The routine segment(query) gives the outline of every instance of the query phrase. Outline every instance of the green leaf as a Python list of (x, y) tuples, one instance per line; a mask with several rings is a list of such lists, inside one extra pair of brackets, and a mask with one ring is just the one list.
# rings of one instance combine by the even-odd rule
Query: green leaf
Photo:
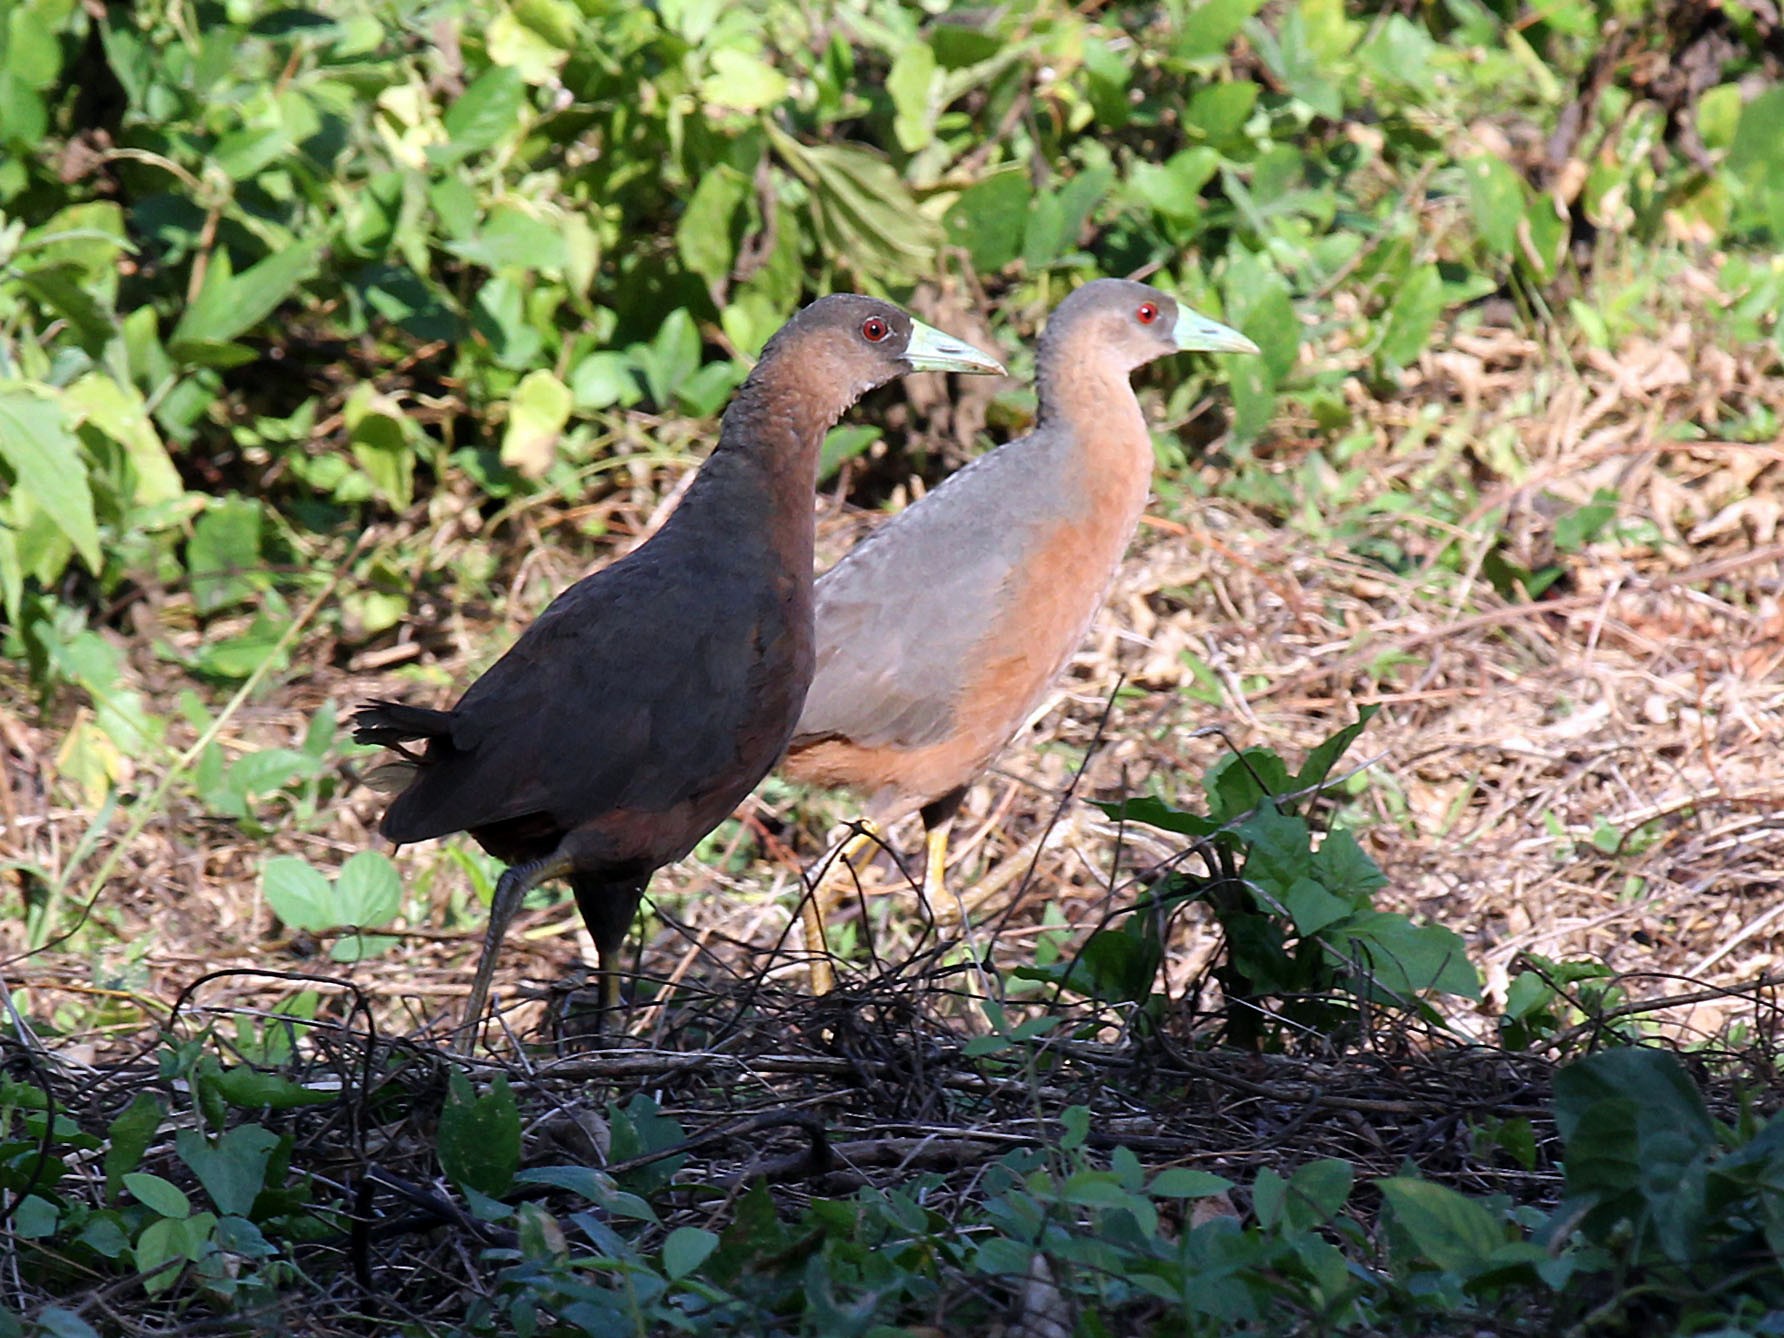
[(570, 385), (574, 409), (583, 412), (593, 412), (616, 405), (627, 407), (638, 402), (641, 396), (632, 358), (626, 353), (614, 351), (599, 351), (590, 354), (579, 362), (571, 374)]
[(1107, 816), (1118, 822), (1132, 822), (1191, 837), (1205, 837), (1219, 830), (1221, 824), (1204, 816), (1180, 810), (1156, 798), (1143, 796), (1109, 802), (1093, 801)]
[(284, 1110), (328, 1103), (339, 1099), (340, 1092), (307, 1087), (283, 1074), (264, 1072), (246, 1065), (223, 1068), (209, 1079), (219, 1096), (230, 1105), (243, 1110)]
[(396, 511), (407, 510), (413, 498), (415, 448), (419, 433), (395, 398), (378, 391), (370, 382), (362, 382), (349, 393), (342, 412), (353, 456), (370, 481), (376, 495)]
[(1415, 925), (1398, 912), (1362, 911), (1351, 916), (1332, 937), (1334, 949), (1347, 959), (1354, 950), (1360, 952), (1370, 982), (1393, 999), (1410, 999), (1428, 991), (1479, 999), (1480, 979), (1466, 952), (1466, 945), (1459, 935), (1442, 925)]
[(1205, 0), (1186, 13), (1176, 26), (1179, 34), (1174, 52), (1177, 58), (1187, 61), (1223, 57), (1233, 38), (1238, 35), (1245, 22), (1261, 8), (1262, 0)]
[(101, 574), (104, 564), (86, 463), (60, 402), (18, 385), (0, 387), (0, 457), (12, 475), (14, 488), (44, 514), (67, 538), (92, 574)]
[(1466, 1278), (1484, 1269), (1507, 1239), (1506, 1229), (1483, 1204), (1452, 1189), (1408, 1175), (1375, 1180), (1396, 1222), (1422, 1256), (1444, 1270)]
[(194, 604), (204, 616), (255, 598), (264, 574), (260, 551), (262, 516), (260, 505), (245, 498), (233, 497), (213, 500), (194, 524), (192, 538), (187, 547), (187, 565)]
[(1327, 834), (1312, 859), (1314, 877), (1331, 893), (1354, 904), (1363, 904), (1371, 893), (1386, 884), (1387, 878), (1380, 868), (1361, 848), (1349, 830), (1339, 829)]
[(700, 1267), (718, 1247), (720, 1239), (716, 1233), (696, 1227), (685, 1226), (674, 1229), (665, 1239), (662, 1248), (663, 1271), (672, 1281), (684, 1278)]
[(1199, 223), (1203, 212), (1200, 196), (1203, 189), (1218, 172), (1221, 159), (1217, 151), (1204, 145), (1180, 151), (1162, 164), (1134, 163), (1129, 178), (1131, 189), (1160, 216), (1193, 225)]
[(817, 477), (820, 484), (830, 479), (844, 463), (861, 455), (883, 437), (880, 427), (867, 424), (842, 424), (830, 430), (821, 449)]
[(1501, 158), (1488, 154), (1467, 159), (1462, 165), (1467, 195), (1477, 230), (1489, 251), (1502, 258), (1510, 258), (1516, 251), (1518, 228), (1526, 212), (1527, 194), (1525, 185), (1513, 168)]
[(495, 64), (469, 85), (443, 116), (442, 123), (450, 151), (439, 155), (445, 162), (455, 162), (488, 149), (519, 129), (520, 114), (526, 93), (526, 85), (520, 71), (509, 66)]
[(1018, 167), (995, 172), (965, 189), (944, 216), (943, 223), (951, 241), (966, 248), (976, 271), (993, 274), (1015, 259), (1021, 246), (1031, 200), (1031, 190), (1025, 169)]
[(1353, 909), (1350, 903), (1335, 896), (1319, 883), (1309, 878), (1297, 878), (1279, 897), (1292, 918), (1297, 932), (1303, 936), (1309, 936), (1345, 918)]
[(1300, 790), (1323, 784), (1337, 762), (1379, 710), (1379, 706), (1371, 705), (1360, 708), (1358, 720), (1338, 730), (1310, 751), (1306, 760), (1294, 779), (1293, 788)]
[(104, 1167), (107, 1197), (114, 1199), (123, 1187), (123, 1177), (137, 1167), (159, 1128), (165, 1112), (161, 1098), (153, 1093), (139, 1092), (125, 1111), (108, 1126)]
[(97, 371), (79, 378), (63, 392), (64, 403), (82, 421), (90, 423), (122, 446), (135, 479), (132, 500), (138, 507), (151, 507), (184, 497), (185, 489), (176, 468), (155, 427), (144, 399), (136, 388)]
[(936, 109), (931, 94), (938, 68), (934, 49), (925, 42), (910, 42), (899, 49), (885, 80), (885, 90), (892, 100), (895, 113), (893, 127), (900, 147), (909, 153), (917, 153), (933, 140)]
[(1314, 1215), (1305, 1223), (1309, 1229), (1327, 1222), (1344, 1207), (1354, 1182), (1354, 1169), (1350, 1162), (1334, 1158), (1323, 1158), (1300, 1166), (1290, 1176), (1289, 1193)]
[(703, 98), (714, 105), (752, 112), (777, 104), (788, 96), (791, 86), (787, 77), (757, 55), (733, 48), (723, 48), (711, 55), (711, 72), (700, 85)]
[(631, 356), (642, 372), (652, 400), (659, 409), (673, 408), (676, 393), (681, 384), (692, 377), (699, 367), (701, 356), (701, 339), (692, 317), (684, 308), (677, 308), (668, 314), (649, 345), (635, 347)]
[(148, 1208), (166, 1218), (178, 1219), (187, 1217), (191, 1211), (190, 1201), (182, 1191), (162, 1177), (147, 1172), (129, 1172), (122, 1176), (123, 1187)]
[(1441, 276), (1435, 264), (1416, 266), (1397, 287), (1382, 324), (1376, 351), (1379, 359), (1386, 367), (1397, 368), (1414, 364), (1425, 350), (1443, 305), (1443, 289)]
[(675, 231), (676, 246), (685, 266), (714, 286), (728, 278), (733, 269), (747, 214), (745, 207), (752, 191), (748, 177), (722, 162), (704, 173), (689, 200)]
[(175, 357), (205, 362), (211, 353), (267, 318), (315, 269), (325, 238), (318, 236), (281, 248), (237, 276), (231, 274), (227, 251), (216, 251), (197, 300), (188, 306), (169, 340), (169, 350)]
[(1215, 146), (1224, 146), (1235, 140), (1256, 104), (1260, 89), (1256, 83), (1244, 80), (1208, 84), (1195, 92), (1184, 111), (1184, 124)]
[(349, 857), (342, 867), (336, 881), (336, 903), (342, 919), (337, 923), (365, 927), (383, 925), (395, 918), (401, 908), (402, 890), (400, 877), (392, 861), (380, 851), (362, 850)]
[(455, 1070), (451, 1075), (447, 1102), (442, 1110), (438, 1126), (437, 1153), (442, 1170), (456, 1185), (496, 1198), (510, 1188), (520, 1159), (520, 1115), (506, 1078), (498, 1074), (487, 1093), (475, 1095), (463, 1074)]
[[(50, 1306), (39, 1310), (35, 1316), (35, 1322), (42, 1332), (52, 1338), (100, 1338), (99, 1333), (77, 1313), (60, 1307)], [(0, 1322), (4, 1322), (5, 1312), (0, 1312)]]
[(265, 863), (262, 876), (262, 894), (279, 920), (290, 928), (314, 932), (329, 930), (339, 925), (333, 892), (326, 878), (305, 860), (294, 856), (276, 856)]
[(236, 1126), (222, 1135), (213, 1147), (197, 1129), (181, 1129), (175, 1136), (175, 1146), (180, 1157), (193, 1172), (220, 1214), (247, 1217), (265, 1184), (267, 1170), (274, 1149), (281, 1142), (278, 1136), (256, 1124)]
[(1162, 1198), (1194, 1198), (1211, 1197), (1233, 1188), (1233, 1182), (1213, 1173), (1185, 1167), (1173, 1167), (1160, 1172), (1149, 1185), (1147, 1191), (1152, 1196)]
[(572, 391), (548, 370), (537, 369), (523, 377), (509, 403), (508, 419), (500, 450), (501, 463), (530, 478), (539, 478), (548, 470), (555, 457), (556, 446), (569, 419), (573, 403)]
[(96, 298), (85, 282), (82, 269), (72, 263), (39, 266), (18, 276), (18, 283), (44, 305), (67, 319), (78, 334), (81, 346), (91, 353), (98, 353), (116, 331), (117, 323), (115, 314)]

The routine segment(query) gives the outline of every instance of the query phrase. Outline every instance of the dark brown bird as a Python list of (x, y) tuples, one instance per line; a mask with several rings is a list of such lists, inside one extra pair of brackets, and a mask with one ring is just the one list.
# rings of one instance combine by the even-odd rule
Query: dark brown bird
[[(927, 829), (927, 884), (941, 886), (948, 828), (971, 783), (1032, 712), (1077, 647), (1104, 598), (1147, 500), (1155, 450), (1128, 376), (1138, 367), (1178, 351), (1258, 352), (1251, 340), (1141, 283), (1105, 279), (1085, 284), (1059, 304), (1039, 343), (1036, 371), (1039, 417), (1033, 432), (974, 461), (862, 541), (816, 584), (817, 668), (781, 771), (799, 781), (854, 790), (865, 799), (868, 819), (882, 826), (918, 810)], [(821, 926), (808, 911), (807, 934), (814, 952), (821, 947)], [(830, 972), (823, 965), (813, 970), (814, 988), (827, 990)]]
[(635, 551), (565, 590), (449, 711), (377, 700), (356, 711), (355, 739), (402, 751), (411, 775), (382, 818), (381, 833), (400, 845), (465, 831), (509, 867), (498, 880), (461, 1043), (468, 1047), (484, 1005), (502, 938), (525, 893), (548, 878), (567, 877), (596, 946), (603, 1003), (610, 1011), (620, 1000), (616, 958), (651, 874), (684, 856), (728, 815), (771, 767), (791, 736), (813, 670), (813, 488), (825, 431), (866, 391), (911, 371), (1002, 372), (996, 360), (874, 298), (841, 294), (813, 302), (775, 335), (724, 415), (717, 445), (660, 531)]

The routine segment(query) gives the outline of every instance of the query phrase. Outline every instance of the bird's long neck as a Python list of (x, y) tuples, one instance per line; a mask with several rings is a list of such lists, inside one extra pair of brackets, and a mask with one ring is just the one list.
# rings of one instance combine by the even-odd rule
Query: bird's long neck
[(1132, 521), (1143, 507), (1149, 486), (1154, 454), (1146, 422), (1129, 380), (1129, 368), (1101, 353), (1092, 343), (1067, 338), (1043, 345), (1037, 363), (1037, 384), (1040, 400), (1036, 432), (1058, 433), (1072, 443), (1081, 468), (1079, 485), (1100, 509), (1111, 509)]
[(760, 363), (736, 395), (724, 416), (718, 443), (688, 490), (671, 522), (726, 534), (742, 544), (760, 540), (772, 551), (776, 566), (795, 577), (802, 573), (809, 583), (813, 557), (814, 527), (813, 493), (818, 457), (826, 432), (842, 412), (834, 397), (806, 388), (782, 359)]

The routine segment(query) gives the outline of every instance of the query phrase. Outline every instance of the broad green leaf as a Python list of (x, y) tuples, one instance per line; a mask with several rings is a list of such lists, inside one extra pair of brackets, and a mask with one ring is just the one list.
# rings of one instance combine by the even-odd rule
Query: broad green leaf
[(1480, 237), (1490, 251), (1501, 258), (1511, 258), (1517, 245), (1517, 232), (1526, 212), (1527, 190), (1522, 180), (1510, 165), (1500, 158), (1492, 155), (1481, 155), (1467, 160), (1462, 166), (1471, 211)]
[(1109, 817), (1119, 822), (1132, 822), (1191, 837), (1205, 837), (1219, 830), (1220, 823), (1204, 816), (1179, 810), (1153, 797), (1139, 796), (1122, 800), (1096, 803)]
[(376, 926), (388, 924), (401, 910), (402, 890), (400, 877), (389, 857), (379, 851), (362, 850), (351, 856), (343, 865), (336, 881), (336, 905), (343, 925)]
[(556, 446), (569, 419), (573, 401), (572, 392), (549, 371), (539, 369), (529, 373), (522, 379), (509, 403), (508, 418), (500, 451), (500, 459), (503, 464), (530, 478), (539, 478), (549, 469), (555, 457)]
[(894, 131), (900, 145), (906, 152), (915, 153), (930, 144), (934, 133), (935, 108), (932, 101), (932, 89), (936, 81), (937, 63), (934, 50), (925, 42), (911, 42), (899, 50), (886, 77), (885, 90), (892, 100), (895, 112)]
[(1173, 1167), (1160, 1172), (1151, 1182), (1146, 1191), (1151, 1195), (1160, 1198), (1200, 1198), (1214, 1196), (1233, 1188), (1233, 1182), (1213, 1173), (1186, 1167)]
[(537, 87), (551, 87), (556, 83), (559, 71), (571, 55), (569, 50), (550, 41), (523, 23), (512, 10), (503, 8), (490, 20), (487, 30), (487, 46), (490, 60), (498, 67), (510, 68), (517, 72), (526, 84)]
[(456, 161), (488, 149), (507, 136), (517, 132), (527, 86), (520, 71), (505, 65), (493, 65), (470, 84), (443, 116), (442, 123), (450, 147), (449, 160)]
[(1484, 1269), (1507, 1239), (1506, 1229), (1483, 1204), (1451, 1188), (1408, 1175), (1375, 1180), (1394, 1218), (1421, 1255), (1444, 1270), (1466, 1278)]
[(1480, 977), (1467, 956), (1465, 943), (1456, 932), (1440, 924), (1415, 925), (1403, 915), (1394, 912), (1362, 911), (1355, 913), (1332, 936), (1334, 950), (1347, 961), (1358, 953), (1368, 973), (1368, 981), (1394, 999), (1411, 999), (1429, 991), (1469, 998), (1480, 998)]
[(226, 1103), (242, 1110), (285, 1110), (340, 1100), (340, 1092), (308, 1087), (280, 1073), (264, 1072), (245, 1065), (222, 1069), (209, 1080)]
[(558, 220), (541, 211), (515, 204), (503, 203), (491, 209), (488, 216), (471, 237), (448, 243), (445, 249), (462, 259), (490, 270), (512, 269), (558, 275), (564, 272), (569, 258), (562, 227)]
[(83, 279), (80, 268), (71, 263), (42, 265), (18, 275), (18, 282), (47, 308), (64, 317), (79, 334), (82, 347), (96, 354), (116, 331), (116, 315), (95, 296)]
[(1184, 112), (1184, 124), (1215, 146), (1223, 146), (1233, 141), (1255, 107), (1260, 90), (1258, 85), (1249, 81), (1227, 81), (1208, 85), (1196, 90)]
[(339, 925), (334, 893), (326, 877), (303, 859), (295, 856), (277, 856), (265, 862), (262, 875), (262, 892), (269, 906), (282, 922), (291, 928), (313, 932), (329, 930)]
[(720, 164), (704, 173), (689, 200), (675, 233), (678, 252), (687, 268), (715, 285), (726, 279), (733, 269), (751, 187), (749, 179), (729, 165)]
[(1355, 904), (1387, 883), (1387, 878), (1378, 865), (1363, 850), (1349, 830), (1339, 829), (1327, 834), (1313, 857), (1314, 876), (1328, 891)]
[(370, 382), (362, 382), (350, 392), (342, 409), (353, 457), (370, 481), (376, 494), (395, 511), (405, 511), (413, 499), (416, 438), (419, 434), (396, 399), (377, 390)]
[(200, 346), (223, 344), (252, 328), (269, 316), (315, 268), (325, 239), (317, 237), (278, 250), (239, 274), (231, 274), (223, 251), (216, 252), (197, 300), (187, 307), (168, 344), (177, 357)]
[(1441, 276), (1435, 264), (1416, 266), (1396, 288), (1381, 324), (1377, 353), (1382, 362), (1390, 368), (1401, 368), (1415, 363), (1428, 346), (1433, 328), (1442, 311), (1443, 299)]
[(139, 1092), (125, 1111), (108, 1126), (104, 1167), (107, 1197), (114, 1199), (123, 1187), (125, 1175), (135, 1171), (159, 1128), (165, 1112), (162, 1099), (154, 1093)]
[(457, 1185), (490, 1196), (500, 1196), (510, 1188), (520, 1159), (520, 1115), (506, 1078), (498, 1074), (487, 1092), (476, 1096), (462, 1072), (451, 1073), (448, 1097), (438, 1123), (437, 1153), (442, 1170)]
[(25, 387), (0, 385), (0, 457), (12, 475), (15, 487), (65, 535), (92, 574), (100, 574), (104, 566), (86, 464), (60, 402)]
[(1338, 761), (1378, 711), (1378, 706), (1371, 705), (1360, 708), (1358, 720), (1338, 730), (1310, 751), (1306, 760), (1294, 779), (1295, 789), (1302, 789), (1323, 784)]
[(192, 538), (187, 546), (187, 566), (194, 603), (200, 613), (207, 615), (255, 597), (263, 571), (261, 557), (262, 512), (258, 504), (243, 497), (216, 499), (194, 523)]
[(1303, 936), (1309, 936), (1345, 918), (1353, 908), (1350, 903), (1334, 895), (1318, 882), (1310, 878), (1296, 878), (1284, 891), (1277, 894), (1293, 921), (1297, 932)]
[(266, 1171), (280, 1138), (259, 1125), (247, 1124), (226, 1131), (213, 1146), (200, 1131), (188, 1128), (177, 1131), (174, 1142), (179, 1155), (196, 1176), (220, 1214), (247, 1217), (265, 1184)]
[(821, 449), (817, 477), (821, 484), (833, 476), (843, 463), (860, 456), (883, 436), (880, 427), (864, 424), (842, 424), (830, 430)]
[(582, 359), (571, 373), (570, 387), (574, 409), (585, 413), (601, 410), (617, 404), (623, 407), (635, 404), (641, 397), (632, 359), (627, 353), (613, 351), (597, 351)]
[(679, 1279), (687, 1276), (704, 1264), (718, 1246), (720, 1238), (713, 1232), (696, 1227), (685, 1226), (674, 1229), (665, 1239), (662, 1248), (663, 1272), (671, 1279)]
[(184, 485), (155, 427), (140, 392), (133, 386), (121, 383), (102, 373), (94, 372), (81, 377), (63, 392), (64, 403), (83, 420), (90, 423), (123, 446), (135, 478), (134, 503), (145, 508), (184, 497)]
[(191, 1213), (190, 1201), (184, 1193), (163, 1177), (145, 1172), (127, 1172), (122, 1177), (123, 1186), (141, 1203), (164, 1218), (184, 1218)]
[(1262, 6), (1262, 0), (1205, 0), (1186, 13), (1177, 26), (1178, 36), (1174, 52), (1177, 58), (1190, 61), (1224, 56), (1230, 43), (1244, 25)]
[(1020, 251), (1033, 193), (1024, 168), (1012, 167), (989, 175), (962, 192), (942, 220), (951, 241), (966, 248), (976, 271), (992, 274), (1011, 262)]
[(788, 96), (791, 86), (786, 76), (757, 55), (733, 48), (725, 48), (712, 53), (711, 72), (701, 84), (702, 97), (715, 105), (751, 112), (777, 104)]

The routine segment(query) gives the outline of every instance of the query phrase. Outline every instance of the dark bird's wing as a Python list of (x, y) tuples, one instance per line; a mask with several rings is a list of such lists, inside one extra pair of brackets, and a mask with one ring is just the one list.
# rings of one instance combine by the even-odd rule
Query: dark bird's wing
[[(390, 839), (406, 843), (537, 815), (549, 817), (563, 832), (615, 810), (657, 814), (699, 798), (708, 786), (730, 784), (747, 791), (768, 768), (785, 737), (753, 739), (752, 724), (773, 684), (765, 682), (762, 652), (786, 637), (781, 611), (715, 566), (709, 572), (657, 552), (644, 561), (624, 560), (566, 590), (448, 713), (376, 704), (358, 718), (363, 741), (397, 743), (420, 735), (428, 741), (413, 782), (390, 806), (381, 829)], [(699, 591), (697, 617), (679, 606)], [(665, 561), (677, 579), (665, 579)]]

